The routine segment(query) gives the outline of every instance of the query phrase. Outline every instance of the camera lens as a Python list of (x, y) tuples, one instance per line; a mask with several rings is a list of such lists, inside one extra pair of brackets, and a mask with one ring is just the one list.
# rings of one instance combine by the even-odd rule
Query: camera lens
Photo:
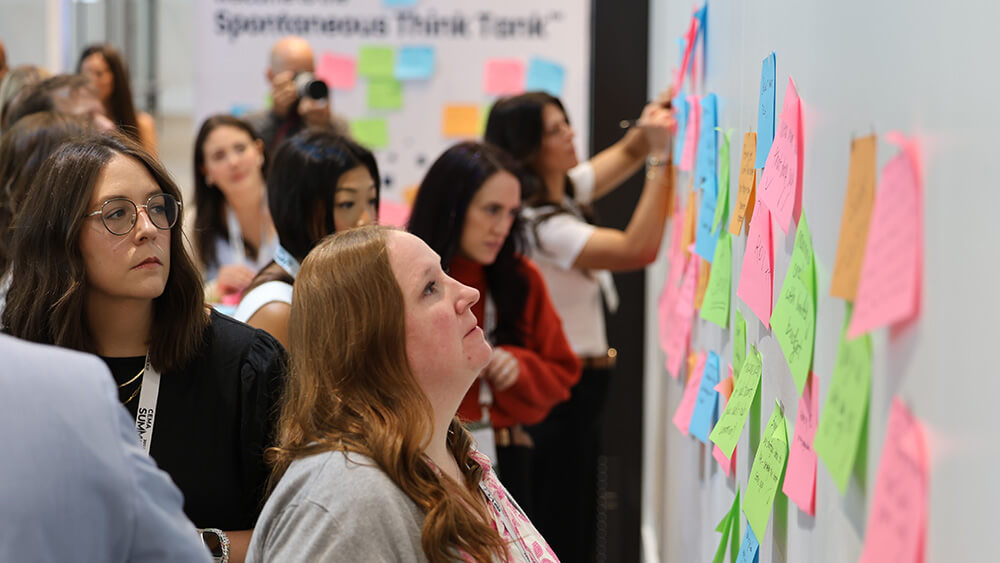
[(317, 78), (314, 74), (306, 72), (298, 74), (295, 78), (295, 83), (299, 98), (304, 97), (318, 100), (328, 98), (329, 94), (329, 89), (326, 83), (322, 80)]

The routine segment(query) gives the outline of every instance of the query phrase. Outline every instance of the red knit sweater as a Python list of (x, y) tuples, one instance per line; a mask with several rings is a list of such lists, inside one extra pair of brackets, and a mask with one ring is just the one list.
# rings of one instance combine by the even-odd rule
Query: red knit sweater
[[(534, 424), (543, 420), (553, 406), (569, 398), (571, 389), (581, 377), (581, 367), (564, 334), (561, 320), (552, 304), (544, 281), (536, 266), (529, 259), (521, 257), (519, 267), (527, 279), (528, 287), (522, 321), (522, 328), (526, 341), (524, 347), (505, 345), (501, 347), (517, 358), (520, 371), (516, 382), (506, 390), (498, 392), (493, 390), (494, 401), (490, 413), (492, 425), (497, 428), (509, 427), (519, 423)], [(449, 274), (458, 281), (480, 291), (482, 297), (472, 308), (482, 328), (485, 315), (486, 285), (485, 270), (481, 265), (456, 256), (452, 262)], [(457, 414), (465, 421), (477, 421), (483, 417), (478, 402), (480, 381), (490, 384), (484, 379), (477, 379), (463, 399)]]

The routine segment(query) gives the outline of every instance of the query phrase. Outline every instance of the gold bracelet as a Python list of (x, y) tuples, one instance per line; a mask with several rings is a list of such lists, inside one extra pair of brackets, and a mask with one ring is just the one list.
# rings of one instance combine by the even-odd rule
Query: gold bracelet
[(665, 158), (651, 155), (647, 156), (646, 163), (648, 167), (659, 167), (668, 164), (669, 160)]

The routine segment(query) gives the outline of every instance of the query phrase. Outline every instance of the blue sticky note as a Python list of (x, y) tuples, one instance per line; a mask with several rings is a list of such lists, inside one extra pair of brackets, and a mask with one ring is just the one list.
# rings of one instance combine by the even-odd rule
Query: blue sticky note
[(743, 540), (738, 553), (738, 557), (735, 563), (758, 563), (759, 559), (759, 543), (754, 533), (748, 523)]
[(718, 189), (717, 166), (718, 147), (717, 142), (717, 100), (715, 94), (710, 93), (701, 100), (701, 113), (699, 125), (699, 131), (695, 165), (695, 188), (711, 192), (714, 200)]
[(714, 259), (715, 246), (719, 236), (720, 230), (713, 232), (713, 227), (717, 197), (711, 190), (705, 189), (702, 193), (701, 203), (697, 219), (695, 245), (695, 253), (699, 256), (710, 262)]
[(527, 91), (533, 91), (542, 90), (556, 97), (562, 96), (565, 73), (563, 66), (555, 62), (538, 58), (533, 58), (529, 63), (527, 74), (525, 87)]
[(689, 103), (685, 100), (683, 96), (676, 96), (671, 102), (672, 107), (676, 109), (677, 132), (673, 138), (673, 158), (674, 162), (679, 163), (682, 159), (687, 116), (689, 109)]
[(696, 401), (692, 414), (689, 429), (690, 434), (694, 436), (704, 443), (708, 444), (708, 437), (716, 421), (717, 415), (718, 393), (714, 388), (719, 382), (720, 357), (713, 351), (709, 351), (705, 365)]
[(708, 20), (707, 16), (708, 2), (706, 0), (705, 4), (701, 9), (696, 12), (695, 16), (699, 21), (699, 25), (696, 40), (696, 47), (699, 40), (701, 41), (703, 66), (702, 77), (703, 82), (707, 78), (708, 70), (708, 55), (707, 51), (708, 39)]
[(759, 104), (757, 134), (756, 161), (755, 168), (760, 169), (764, 167), (774, 136), (775, 122), (774, 118), (775, 106), (775, 82), (776, 62), (775, 55), (773, 51), (762, 63)]
[(414, 0), (383, 0), (383, 5), (387, 7), (400, 7), (415, 6), (417, 2)]
[(400, 48), (397, 54), (394, 71), (394, 77), (398, 80), (406, 80), (425, 79), (430, 78), (433, 73), (435, 66), (435, 52), (433, 46), (405, 46)]

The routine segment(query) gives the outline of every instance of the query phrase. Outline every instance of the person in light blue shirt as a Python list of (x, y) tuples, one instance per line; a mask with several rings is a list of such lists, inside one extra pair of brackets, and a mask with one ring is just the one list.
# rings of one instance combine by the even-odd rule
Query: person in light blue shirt
[(0, 460), (0, 561), (209, 562), (211, 556), (182, 509), (183, 498), (179, 490), (139, 445), (134, 421), (120, 404), (107, 367), (95, 356), (22, 341), (0, 334), (0, 444), (4, 444)]

